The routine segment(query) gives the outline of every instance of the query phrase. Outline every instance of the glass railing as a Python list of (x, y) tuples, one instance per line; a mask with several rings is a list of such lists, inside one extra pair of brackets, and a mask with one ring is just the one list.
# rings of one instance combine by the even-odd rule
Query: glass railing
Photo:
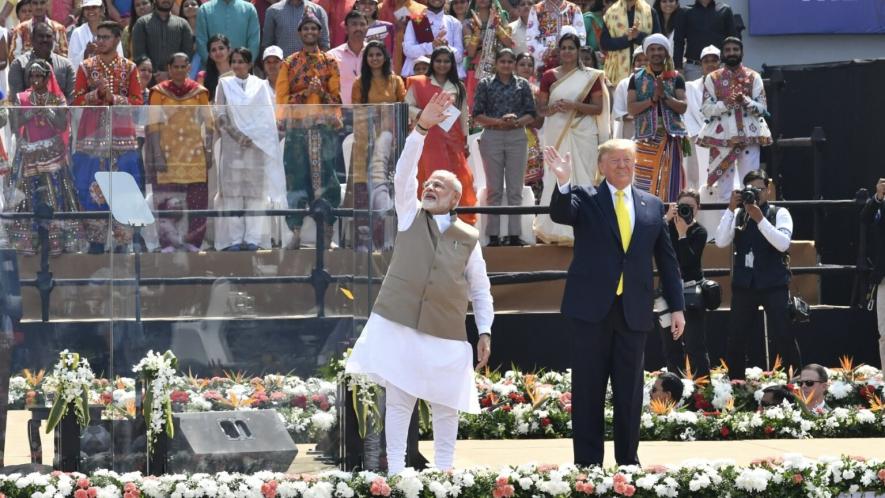
[[(201, 457), (183, 449), (194, 425), (219, 429), (219, 442), (250, 438), (236, 424), (241, 415), (272, 408), (278, 417), (251, 420), (253, 444), (265, 443), (277, 418), (300, 452), (283, 470), (308, 471), (336, 464), (340, 454), (336, 430), (341, 402), (332, 365), (354, 341), (367, 318), (391, 252), (396, 229), (392, 184), (395, 162), (406, 135), (407, 110), (401, 105), (260, 107), (224, 106), (66, 107), (5, 107), (0, 135), (5, 151), (0, 242), (8, 282), (21, 282), (21, 321), (3, 324), (11, 345), (7, 362), (11, 375), (4, 464), (35, 462), (88, 471), (100, 467), (157, 472), (157, 465), (181, 470)], [(142, 399), (145, 388), (132, 368), (150, 352), (172, 352), (178, 361), (170, 385), (176, 437), (169, 441), (158, 440), (150, 454), (168, 456), (149, 469)], [(92, 418), (85, 429), (73, 429), (44, 434), (51, 407), (62, 390), (50, 376), (63, 349), (87, 359), (96, 378), (87, 391)], [(290, 453), (268, 451), (281, 466)], [(221, 464), (208, 457), (201, 469)]]

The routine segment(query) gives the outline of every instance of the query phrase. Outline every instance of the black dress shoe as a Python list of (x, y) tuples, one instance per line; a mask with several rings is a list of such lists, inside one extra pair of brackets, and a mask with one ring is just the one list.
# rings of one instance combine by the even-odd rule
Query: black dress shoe
[(505, 245), (512, 247), (520, 247), (528, 245), (527, 243), (522, 240), (517, 236), (508, 236), (505, 240)]
[(498, 247), (502, 245), (500, 240), (498, 236), (489, 236), (489, 241), (487, 245), (487, 247)]

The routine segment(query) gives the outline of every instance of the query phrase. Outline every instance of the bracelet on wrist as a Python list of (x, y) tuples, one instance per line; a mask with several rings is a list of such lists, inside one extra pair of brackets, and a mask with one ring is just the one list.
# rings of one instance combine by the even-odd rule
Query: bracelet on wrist
[(427, 133), (429, 132), (429, 129), (424, 127), (419, 124), (421, 123), (416, 123), (416, 128), (420, 131), (426, 134)]

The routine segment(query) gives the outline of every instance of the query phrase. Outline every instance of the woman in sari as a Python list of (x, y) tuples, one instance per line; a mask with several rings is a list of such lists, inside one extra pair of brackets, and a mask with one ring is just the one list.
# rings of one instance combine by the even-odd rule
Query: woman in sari
[[(431, 65), (427, 75), (414, 76), (410, 77), (405, 102), (409, 104), (411, 121), (417, 122), (417, 117), (433, 96), (444, 90), (455, 97), (454, 107), (460, 110), (460, 116), (446, 132), (439, 126), (430, 129), (426, 136), (424, 148), (419, 163), (418, 183), (420, 188), (416, 195), (420, 195), (421, 186), (430, 176), (433, 171), (441, 169), (451, 171), (459, 178), (463, 189), (460, 201), (460, 206), (474, 206), (477, 202), (473, 184), (473, 176), (467, 162), (467, 103), (466, 90), (458, 77), (455, 56), (452, 50), (445, 45), (434, 49), (431, 55)], [(470, 224), (476, 224), (476, 214), (460, 214), (460, 219)]]
[(464, 24), (464, 44), (467, 54), (467, 73), (466, 83), (468, 107), (471, 111), (471, 117), (476, 86), (484, 77), (493, 75), (495, 70), (495, 59), (498, 51), (502, 48), (513, 48), (513, 42), (510, 37), (509, 18), (508, 13), (501, 6), (498, 0), (473, 0), (469, 13), (469, 17)]
[[(570, 154), (573, 166), (571, 181), (574, 185), (597, 185), (597, 146), (610, 137), (609, 98), (603, 71), (583, 67), (579, 56), (580, 40), (577, 35), (570, 33), (562, 36), (558, 43), (560, 66), (547, 71), (542, 76), (538, 100), (538, 110), (546, 116), (543, 131), (543, 144), (555, 147), (561, 155)], [(554, 223), (548, 215), (540, 215), (535, 220), (534, 229), (536, 237), (546, 243), (570, 245), (574, 239), (571, 227)], [(541, 205), (549, 204), (554, 189), (558, 188), (556, 179), (549, 170), (544, 175)]]
[[(532, 188), (536, 205), (540, 200), (543, 187), (544, 166), (543, 157), (543, 148), (540, 138), (539, 132), (544, 122), (544, 117), (539, 113), (534, 123), (525, 128), (528, 149), (526, 170), (524, 182), (528, 186)], [(526, 52), (516, 56), (516, 69), (517, 75), (526, 79), (530, 82), (537, 107), (539, 88), (535, 81), (535, 59), (530, 53)]]
[[(257, 210), (288, 207), (285, 189), (286, 184), (274, 113), (274, 99), (265, 81), (251, 74), (252, 56), (247, 48), (236, 48), (230, 54), (230, 65), (234, 74), (220, 78), (215, 97), (217, 124), (221, 134), (218, 161), (218, 192), (215, 205), (218, 210)], [(230, 251), (267, 249), (271, 247), (271, 219), (263, 217), (228, 217), (215, 219), (215, 246), (222, 250)]]
[[(7, 200), (11, 208), (18, 212), (34, 212), (36, 207), (43, 203), (57, 212), (79, 212), (80, 207), (68, 160), (67, 148), (69, 121), (64, 95), (56, 81), (51, 67), (43, 59), (36, 59), (25, 69), (31, 87), (15, 96), (15, 104), (20, 107), (12, 116), (12, 123), (19, 140), (8, 192), (12, 192), (12, 198)], [(48, 222), (49, 239), (49, 253), (55, 255), (64, 252), (78, 252), (83, 239), (81, 224), (75, 220), (61, 220), (55, 219)], [(12, 246), (25, 254), (34, 254), (39, 250), (38, 223), (36, 219), (15, 219), (10, 228), (9, 235)]]

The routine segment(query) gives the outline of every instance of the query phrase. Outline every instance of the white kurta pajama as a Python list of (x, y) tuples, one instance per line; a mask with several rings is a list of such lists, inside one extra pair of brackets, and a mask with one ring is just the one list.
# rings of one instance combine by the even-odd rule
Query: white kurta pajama
[[(435, 449), (434, 463), (437, 468), (446, 469), (452, 466), (458, 419), (457, 412), (480, 413), (478, 394), (474, 379), (472, 346), (467, 342), (435, 337), (372, 313), (346, 364), (346, 373), (364, 374), (387, 389), (385, 429), (387, 433), (389, 473), (396, 473), (404, 467), (406, 437), (415, 399), (429, 401), (433, 413)], [(422, 205), (415, 195), (418, 190), (417, 173), (425, 136), (413, 131), (408, 137), (396, 167), (395, 184), (395, 206), (398, 218), (398, 232), (409, 230)], [(477, 327), (480, 332), (490, 332), (494, 316), (490, 286), (481, 249), (477, 242), (468, 260), (465, 272)], [(434, 219), (442, 234), (452, 224), (450, 215), (435, 215)]]

